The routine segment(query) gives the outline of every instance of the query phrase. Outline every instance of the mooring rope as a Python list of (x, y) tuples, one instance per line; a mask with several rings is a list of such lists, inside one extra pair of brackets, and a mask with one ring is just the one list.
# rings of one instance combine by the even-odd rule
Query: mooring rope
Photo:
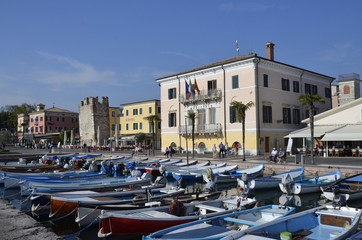
[(82, 229), (80, 231), (67, 235), (60, 236), (62, 237), (60, 238), (67, 239), (72, 238), (77, 236), (82, 232), (87, 229), (91, 226), (97, 221), (98, 221), (99, 217), (99, 216), (97, 217), (90, 223)]

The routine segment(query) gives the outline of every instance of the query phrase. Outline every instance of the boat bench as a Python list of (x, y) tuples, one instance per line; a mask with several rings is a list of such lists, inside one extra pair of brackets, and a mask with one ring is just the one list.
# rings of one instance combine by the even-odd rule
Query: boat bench
[(229, 222), (238, 223), (242, 224), (255, 226), (259, 224), (257, 223), (252, 221), (248, 221), (243, 219), (234, 218), (230, 217), (226, 217), (225, 219), (224, 217), (224, 220)]
[(225, 211), (225, 209), (213, 206), (201, 204), (198, 204), (194, 206), (200, 209), (204, 209), (216, 212), (221, 212)]

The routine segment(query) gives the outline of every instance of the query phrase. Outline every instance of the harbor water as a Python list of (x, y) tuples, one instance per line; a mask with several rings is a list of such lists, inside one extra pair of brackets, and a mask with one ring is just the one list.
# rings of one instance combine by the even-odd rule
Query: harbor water
[[(81, 229), (75, 221), (75, 214), (71, 214), (68, 216), (55, 217), (50, 219), (48, 215), (50, 213), (33, 213), (31, 210), (31, 203), (29, 197), (22, 198), (18, 189), (11, 189), (5, 190), (1, 188), (0, 193), (2, 198), (6, 199), (15, 207), (22, 210), (55, 233), (61, 238), (66, 239), (81, 239), (88, 240), (99, 239), (97, 235), (101, 225), (95, 219), (95, 224), (89, 227), (83, 227)], [(281, 204), (296, 207), (297, 212), (323, 205), (327, 203), (327, 201), (320, 192), (316, 193), (290, 196), (284, 195), (278, 188), (271, 189), (255, 190), (255, 196), (258, 206), (262, 206), (272, 204)], [(228, 197), (236, 195), (239, 193), (239, 189), (236, 183), (230, 184), (217, 184), (214, 191), (220, 191), (220, 197)], [(191, 192), (204, 190), (204, 184), (200, 182), (187, 182), (186, 191)], [(105, 239), (117, 239), (132, 240), (142, 239), (142, 235), (133, 235), (113, 236), (111, 235)], [(362, 201), (357, 201), (353, 203), (349, 203), (349, 207), (362, 207)], [(174, 180), (170, 179), (168, 185), (172, 184)]]

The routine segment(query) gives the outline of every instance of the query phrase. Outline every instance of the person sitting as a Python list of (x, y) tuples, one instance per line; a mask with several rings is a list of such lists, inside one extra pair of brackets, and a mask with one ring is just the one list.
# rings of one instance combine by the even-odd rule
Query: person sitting
[(278, 153), (278, 156), (277, 157), (278, 163), (285, 162), (286, 162), (286, 153), (281, 147)]
[(269, 158), (270, 161), (275, 163), (276, 161), (277, 156), (278, 152), (275, 147), (274, 149), (273, 147), (273, 151), (272, 149), (271, 154)]

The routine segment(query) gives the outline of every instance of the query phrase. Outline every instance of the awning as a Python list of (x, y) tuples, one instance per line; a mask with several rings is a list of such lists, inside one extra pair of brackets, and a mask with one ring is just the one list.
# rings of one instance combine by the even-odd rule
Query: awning
[(346, 125), (332, 131), (327, 132), (323, 138), (322, 137), (322, 141), (362, 141), (362, 124), (349, 124), (351, 125)]
[[(310, 127), (306, 127), (292, 132), (290, 133), (286, 136), (283, 138), (310, 138), (311, 136)], [(314, 125), (314, 136), (315, 138), (319, 138), (323, 136), (326, 132), (332, 131), (332, 130), (340, 128), (341, 126), (332, 125), (328, 126), (320, 126), (316, 125), (315, 127)]]
[(135, 135), (133, 135), (129, 136), (121, 137), (121, 140), (126, 141), (134, 141), (135, 139)]

